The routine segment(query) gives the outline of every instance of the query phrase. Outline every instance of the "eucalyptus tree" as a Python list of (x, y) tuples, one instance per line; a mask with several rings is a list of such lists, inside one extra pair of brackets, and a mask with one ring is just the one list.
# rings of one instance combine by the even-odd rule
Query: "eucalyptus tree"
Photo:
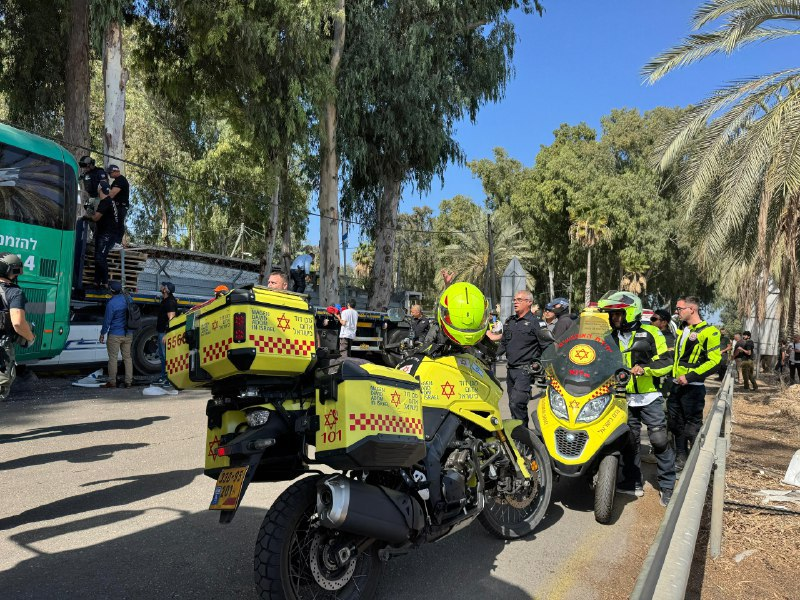
[[(798, 282), (797, 258), (800, 247), (800, 158), (796, 148), (800, 132), (800, 68), (789, 68), (771, 73), (730, 83), (694, 106), (667, 136), (658, 153), (659, 165), (662, 170), (677, 169), (676, 185), (682, 199), (685, 222), (702, 233), (695, 241), (696, 257), (707, 272), (714, 272), (723, 260), (749, 265), (740, 293), (741, 308), (747, 308), (757, 285), (757, 315), (762, 318), (770, 274), (777, 278), (783, 290), (796, 289)], [(696, 32), (654, 59), (643, 68), (648, 81), (654, 83), (675, 69), (717, 54), (730, 54), (749, 44), (798, 35), (800, 20), (800, 3), (793, 0), (713, 0), (700, 4), (691, 21)]]
[(362, 0), (348, 3), (347, 25), (348, 33), (338, 82), (339, 138), (346, 176), (343, 199), (345, 213), (363, 216), (371, 226), (376, 249), (370, 305), (373, 309), (386, 305), (391, 288), (398, 209), (403, 185), (410, 183), (418, 190), (428, 190), (435, 175), (442, 176), (449, 161), (464, 159), (453, 134), (455, 122), (467, 116), (474, 121), (481, 104), (499, 99), (513, 71), (511, 62), (516, 35), (508, 13), (515, 8), (528, 13), (542, 9), (537, 0), (483, 0), (467, 3), (456, 0), (396, 0), (379, 3)]
[[(336, 116), (328, 110), (334, 93), (335, 73), (332, 81), (330, 17), (336, 22), (344, 16), (335, 12), (335, 0), (314, 0), (300, 3), (289, 0), (267, 0), (253, 3), (175, 2), (168, 0), (149, 0), (143, 12), (145, 19), (141, 22), (142, 41), (135, 55), (139, 67), (146, 72), (149, 87), (163, 97), (190, 122), (194, 113), (204, 111), (230, 122), (236, 133), (253, 148), (253, 155), (242, 160), (265, 160), (269, 172), (259, 182), (259, 196), (269, 196), (262, 265), (270, 264), (281, 218), (280, 202), (289, 198), (280, 194), (280, 185), (294, 152), (305, 149), (315, 123), (311, 114), (316, 110), (321, 130), (336, 122)], [(331, 290), (336, 286), (338, 267), (338, 244), (328, 248), (323, 238), (320, 267), (321, 301), (328, 302)], [(320, 137), (320, 210), (326, 218), (339, 218), (328, 210), (331, 169), (327, 136)], [(330, 258), (327, 253), (335, 258), (332, 272), (328, 272)]]

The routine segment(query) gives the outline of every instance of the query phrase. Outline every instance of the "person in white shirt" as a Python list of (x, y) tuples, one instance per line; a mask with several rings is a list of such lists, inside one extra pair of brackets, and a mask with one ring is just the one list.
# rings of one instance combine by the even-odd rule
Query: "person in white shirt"
[(337, 318), (341, 325), (339, 336), (339, 351), (342, 356), (350, 356), (352, 343), (356, 336), (358, 317), (358, 313), (355, 309), (355, 299), (350, 299), (347, 304), (347, 308), (341, 311)]

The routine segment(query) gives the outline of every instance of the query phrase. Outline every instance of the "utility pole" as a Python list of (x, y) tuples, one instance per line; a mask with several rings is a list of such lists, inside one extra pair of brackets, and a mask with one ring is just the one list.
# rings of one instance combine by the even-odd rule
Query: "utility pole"
[(488, 245), (489, 249), (489, 282), (490, 286), (489, 295), (491, 299), (491, 310), (493, 310), (497, 300), (495, 296), (496, 286), (496, 274), (494, 254), (494, 240), (491, 219), (491, 212), (487, 216)]

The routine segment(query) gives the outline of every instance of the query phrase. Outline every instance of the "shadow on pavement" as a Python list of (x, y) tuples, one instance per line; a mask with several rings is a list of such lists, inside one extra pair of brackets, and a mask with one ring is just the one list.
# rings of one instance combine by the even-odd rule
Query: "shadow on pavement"
[(10, 529), (29, 523), (59, 518), (70, 515), (117, 506), (122, 506), (167, 492), (179, 489), (190, 484), (197, 476), (202, 475), (202, 468), (154, 474), (149, 474), (91, 482), (83, 486), (98, 485), (117, 482), (123, 482), (117, 485), (69, 497), (25, 511), (17, 515), (0, 519), (0, 530)]
[[(264, 510), (243, 506), (230, 525), (218, 525), (218, 514), (207, 511), (189, 514), (162, 507), (143, 510), (122, 510), (69, 523), (16, 533), (11, 539), (29, 552), (37, 553), (2, 574), (4, 597), (31, 600), (102, 598), (126, 598), (130, 600), (150, 600), (154, 598), (226, 598), (257, 599), (253, 579), (253, 553), (256, 536), (264, 516)], [(377, 598), (410, 600), (437, 597), (529, 599), (533, 596), (521, 588), (494, 576), (499, 554), (507, 543), (522, 543), (526, 541), (506, 542), (493, 538), (476, 522), (469, 527), (439, 542), (393, 559), (384, 569)], [(80, 540), (92, 539), (87, 535), (93, 528), (133, 527), (135, 518), (147, 523), (159, 521), (155, 526), (94, 545), (57, 552), (37, 551), (37, 545), (59, 536), (84, 533)], [(534, 570), (536, 565), (519, 565), (523, 568)]]
[[(586, 478), (570, 478), (562, 477), (554, 487), (551, 500), (552, 504), (559, 503), (567, 509), (582, 512), (594, 512), (594, 492), (589, 486)], [(634, 496), (616, 493), (614, 499), (614, 507), (609, 526), (614, 525), (622, 515), (626, 506), (638, 499)]]
[(94, 446), (72, 450), (28, 456), (6, 462), (0, 464), (0, 471), (9, 470), (52, 463), (62, 461), (73, 463), (85, 463), (110, 459), (118, 451), (137, 449), (150, 445), (146, 443), (133, 443), (131, 444), (118, 444)]
[(113, 430), (128, 430), (150, 425), (155, 422), (169, 419), (169, 416), (154, 416), (137, 419), (124, 419), (94, 422), (54, 426), (34, 429), (19, 433), (5, 434), (0, 435), (0, 444), (5, 443), (71, 435)]

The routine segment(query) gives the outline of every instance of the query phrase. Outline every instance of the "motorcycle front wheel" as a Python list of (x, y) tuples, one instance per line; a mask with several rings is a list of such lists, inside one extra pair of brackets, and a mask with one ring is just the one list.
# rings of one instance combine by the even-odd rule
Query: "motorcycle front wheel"
[(501, 539), (516, 539), (532, 533), (542, 520), (549, 506), (552, 489), (552, 474), (549, 456), (542, 442), (527, 427), (519, 426), (513, 431), (511, 436), (532, 475), (530, 487), (514, 494), (494, 493), (486, 493), (486, 504), (478, 519), (491, 534)]
[(617, 472), (619, 461), (618, 457), (614, 455), (607, 455), (601, 460), (596, 477), (596, 481), (594, 487), (595, 498), (594, 499), (594, 508), (595, 518), (598, 523), (607, 524), (610, 522), (612, 515), (616, 484)]
[(260, 596), (263, 600), (292, 599), (360, 600), (373, 597), (378, 585), (382, 563), (378, 560), (376, 544), (355, 553), (345, 565), (339, 567), (331, 550), (341, 543), (343, 534), (316, 525), (316, 486), (319, 476), (299, 480), (284, 491), (267, 512), (257, 537), (254, 559), (255, 583)]

